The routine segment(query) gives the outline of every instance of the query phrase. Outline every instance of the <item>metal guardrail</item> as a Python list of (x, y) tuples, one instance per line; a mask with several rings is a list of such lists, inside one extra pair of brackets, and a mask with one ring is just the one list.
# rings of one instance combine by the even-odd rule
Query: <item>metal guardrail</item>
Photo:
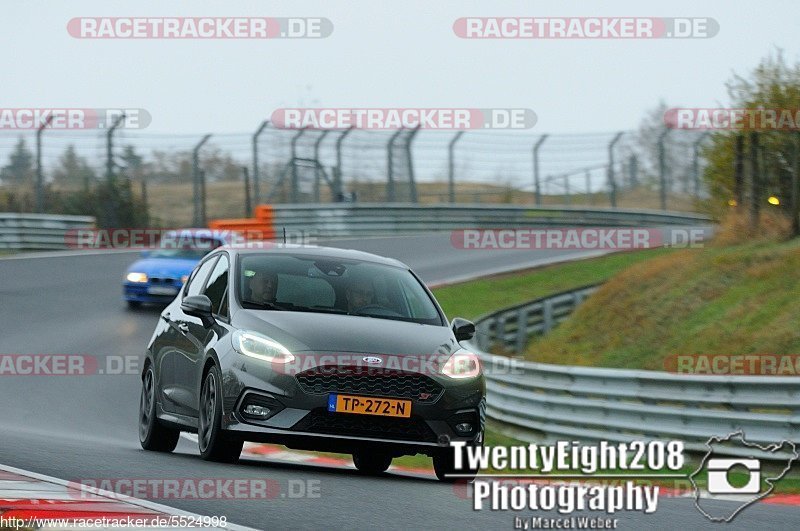
[(79, 216), (40, 214), (0, 213), (0, 249), (27, 250), (43, 250), (64, 249), (68, 247), (68, 238), (70, 230), (85, 228), (95, 228), (95, 218), (90, 216)]
[[(502, 433), (529, 442), (553, 442), (560, 440), (627, 442), (634, 440), (683, 440), (687, 449), (700, 452), (708, 451), (706, 443), (712, 435), (720, 437), (739, 430), (743, 431), (748, 441), (764, 446), (785, 440), (800, 441), (800, 377), (690, 375), (653, 371), (564, 366), (509, 359), (484, 351), (498, 341), (505, 347), (520, 352), (530, 336), (539, 333), (566, 317), (579, 301), (598, 288), (591, 285), (499, 311), (476, 321), (477, 335), (469, 344), (483, 360), (487, 381), (487, 417), (499, 421)], [(731, 446), (719, 448), (720, 454), (787, 459), (790, 454), (755, 451), (751, 448)]]
[(311, 232), (321, 237), (361, 236), (451, 230), (470, 228), (504, 228), (578, 226), (632, 226), (699, 225), (710, 224), (710, 219), (705, 216), (691, 213), (600, 208), (538, 207), (508, 205), (458, 205), (452, 204), (420, 205), (393, 203), (379, 204), (330, 204), (273, 205), (274, 216), (272, 222), (277, 233), (282, 229)]
[(524, 350), (526, 344), (531, 337), (548, 333), (555, 326), (567, 318), (583, 300), (598, 289), (599, 285), (590, 285), (555, 295), (541, 298), (515, 306), (509, 307), (479, 319), (476, 325), (477, 332), (475, 339), (479, 348), (486, 351), (495, 350), (498, 346), (504, 350), (519, 354)]

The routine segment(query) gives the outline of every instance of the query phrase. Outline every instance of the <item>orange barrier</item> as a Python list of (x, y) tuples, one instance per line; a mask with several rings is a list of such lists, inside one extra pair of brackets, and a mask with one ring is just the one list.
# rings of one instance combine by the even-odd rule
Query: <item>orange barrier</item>
[(247, 240), (269, 240), (275, 238), (275, 232), (273, 222), (273, 209), (271, 205), (258, 205), (255, 209), (255, 218), (223, 219), (213, 220), (209, 222), (209, 228), (220, 230), (231, 230), (243, 234)]

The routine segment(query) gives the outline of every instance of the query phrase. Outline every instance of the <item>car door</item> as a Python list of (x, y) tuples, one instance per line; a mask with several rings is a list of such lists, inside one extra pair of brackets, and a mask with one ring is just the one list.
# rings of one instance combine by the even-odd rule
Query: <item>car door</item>
[(189, 404), (190, 415), (195, 416), (199, 415), (199, 396), (201, 387), (202, 371), (207, 352), (214, 347), (217, 341), (229, 331), (229, 311), (228, 296), (229, 274), (229, 256), (223, 252), (208, 278), (201, 293), (205, 295), (210, 299), (215, 323), (209, 328), (204, 327), (200, 319), (194, 318), (187, 319), (188, 337), (194, 348), (191, 358), (191, 367), (187, 375), (191, 383), (192, 394)]
[(180, 309), (180, 301), (186, 297), (202, 294), (208, 279), (220, 255), (214, 255), (201, 262), (171, 310), (168, 321), (174, 332), (174, 347), (171, 351), (172, 381), (164, 384), (164, 393), (166, 397), (165, 410), (169, 407), (172, 412), (187, 416), (195, 416), (197, 408), (194, 399), (196, 395), (195, 384), (193, 380), (194, 369), (198, 354), (203, 349), (192, 330), (196, 326), (202, 327), (200, 319), (186, 314)]

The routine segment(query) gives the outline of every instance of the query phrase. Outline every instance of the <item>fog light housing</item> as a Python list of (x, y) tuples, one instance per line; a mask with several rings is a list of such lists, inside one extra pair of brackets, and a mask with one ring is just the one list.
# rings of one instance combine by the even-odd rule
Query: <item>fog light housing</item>
[(250, 391), (247, 391), (240, 401), (238, 412), (245, 421), (263, 422), (273, 417), (285, 408), (278, 400), (271, 396)]
[(472, 424), (468, 423), (460, 423), (455, 425), (455, 430), (458, 434), (463, 436), (471, 434), (473, 432), (473, 428)]
[(244, 409), (243, 413), (246, 415), (258, 418), (265, 418), (269, 416), (272, 411), (268, 408), (260, 405), (252, 404), (248, 404)]

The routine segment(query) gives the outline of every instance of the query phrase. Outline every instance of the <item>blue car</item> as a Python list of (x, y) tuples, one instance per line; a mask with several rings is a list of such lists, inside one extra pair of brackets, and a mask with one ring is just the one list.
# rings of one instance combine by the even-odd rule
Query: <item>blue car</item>
[(207, 229), (189, 229), (182, 231), (169, 231), (162, 237), (162, 241), (175, 242), (175, 245), (165, 244), (159, 245), (157, 249), (150, 251), (142, 251), (141, 258), (126, 269), (123, 285), (124, 298), (129, 308), (137, 308), (143, 303), (168, 304), (174, 299), (199, 261), (212, 250), (226, 243), (222, 238), (216, 237)]

